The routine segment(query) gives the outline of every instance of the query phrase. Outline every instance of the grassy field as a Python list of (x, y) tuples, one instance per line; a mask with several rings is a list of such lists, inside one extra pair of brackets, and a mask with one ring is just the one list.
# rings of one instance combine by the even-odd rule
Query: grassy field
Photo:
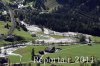
[(5, 45), (3, 44), (8, 44), (12, 43), (4, 40), (0, 40), (0, 47), (3, 46)]
[(0, 21), (0, 34), (7, 34), (8, 31), (9, 30), (3, 27), (8, 23), (9, 25), (13, 24), (10, 22), (6, 22)]
[[(53, 65), (60, 66), (81, 66), (81, 64), (79, 63), (73, 64), (63, 63), (65, 64), (60, 63), (56, 64), (58, 63), (47, 63), (45, 64), (40, 64), (40, 66), (49, 66)], [(22, 63), (27, 65), (25, 66), (30, 66), (31, 65), (32, 66), (39, 66), (38, 63), (28, 62), (30, 63)], [(87, 65), (86, 63), (86, 66), (90, 66), (92, 65), (88, 63)], [(30, 65), (29, 65), (29, 64), (30, 64)]]
[[(6, 33), (10, 30), (5, 28), (3, 27), (8, 23), (11, 27), (12, 23), (10, 22), (6, 22), (0, 21), (0, 34), (8, 34)], [(11, 43), (3, 40), (0, 40), (0, 46), (3, 46), (4, 44)]]
[[(13, 33), (14, 34), (18, 36), (22, 37), (26, 40), (29, 41), (34, 40), (38, 37), (32, 37), (30, 33), (29, 35), (29, 33), (24, 31), (24, 30), (21, 29), (21, 31), (18, 31), (16, 28)], [(10, 22), (6, 22), (0, 21), (0, 34), (7, 34), (9, 30), (10, 29), (6, 29), (4, 26), (8, 23), (11, 27), (12, 23)], [(0, 46), (4, 46), (2, 45), (4, 44), (11, 43), (3, 40), (0, 40)]]
[(77, 56), (81, 57), (82, 56), (87, 57), (88, 56), (89, 57), (94, 56), (100, 59), (100, 52), (99, 54), (100, 49), (100, 45), (86, 46), (88, 45), (84, 46), (86, 45), (82, 46), (80, 46), (72, 47), (68, 48), (70, 47), (67, 48), (63, 47), (63, 50), (60, 51), (56, 53), (52, 54), (48, 54), (43, 57), (48, 57), (48, 56), (53, 58), (58, 57), (59, 57), (59, 56), (63, 58), (70, 57), (75, 58)]
[[(55, 64), (51, 63), (46, 63), (48, 64), (40, 64), (40, 66), (49, 66), (53, 65), (60, 66), (80, 66), (80, 64), (79, 63), (73, 64), (66, 64), (68, 63), (63, 64), (59, 63), (61, 64), (58, 63), (58, 64), (53, 63)], [(32, 66), (38, 66), (37, 63), (31, 63)], [(91, 66), (91, 64), (87, 64), (87, 66)], [(27, 62), (27, 66), (29, 65)]]
[(100, 37), (96, 36), (93, 36), (93, 41), (96, 43), (100, 43)]
[(35, 39), (35, 37), (33, 38), (30, 33), (26, 32), (21, 29), (21, 31), (19, 31), (16, 29), (15, 31), (14, 29), (14, 34), (18, 36), (20, 36), (24, 38), (26, 39), (24, 40), (31, 40)]
[[(21, 29), (21, 31), (18, 31), (17, 28), (14, 32), (14, 34), (25, 38), (27, 40), (33, 39), (32, 38), (32, 37), (29, 33), (24, 31)], [(10, 30), (5, 28), (4, 29), (4, 25), (8, 24), (6, 23), (8, 22), (4, 22), (0, 21), (0, 34), (8, 34), (6, 33)], [(11, 26), (13, 24), (10, 22), (7, 23)]]
[[(75, 64), (69, 64), (65, 63), (67, 64), (55, 64), (53, 65), (62, 66), (79, 66), (81, 65), (77, 63)], [(51, 64), (45, 64), (47, 65), (41, 64), (41, 66), (51, 66)], [(89, 63), (88, 66), (91, 66)]]
[[(44, 58), (45, 58), (49, 56), (49, 57), (54, 58), (59, 58), (57, 57), (65, 58), (70, 57), (75, 58), (77, 56), (82, 57), (80, 56), (88, 57), (95, 56), (95, 57), (100, 59), (100, 52), (99, 54), (100, 49), (100, 45), (98, 44), (92, 46), (84, 45), (79, 45), (65, 46), (55, 46), (58, 48), (62, 48), (62, 50), (58, 52), (54, 53), (52, 53), (44, 55), (43, 59)], [(44, 50), (47, 46), (28, 46), (28, 47), (21, 49), (17, 49), (19, 50), (15, 51), (15, 53), (20, 54), (24, 57), (22, 57), (22, 62), (27, 62), (31, 61), (31, 51), (33, 47), (35, 50), (35, 54), (37, 55), (40, 50)], [(13, 56), (9, 56), (10, 59), (12, 63), (14, 63), (19, 62), (19, 57)], [(74, 65), (79, 66), (77, 64), (73, 65), (73, 64), (70, 66), (76, 66)], [(67, 66), (64, 64), (62, 64), (62, 66)], [(45, 65), (48, 66), (50, 65)]]

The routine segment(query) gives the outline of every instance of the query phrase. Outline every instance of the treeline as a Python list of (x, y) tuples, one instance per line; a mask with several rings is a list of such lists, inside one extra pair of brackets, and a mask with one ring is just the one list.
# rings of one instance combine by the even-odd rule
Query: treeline
[(99, 31), (100, 33), (100, 23), (99, 19), (94, 17), (87, 14), (82, 13), (84, 12), (78, 11), (80, 12), (74, 12), (76, 13), (72, 14), (67, 13), (67, 10), (66, 10), (62, 12), (58, 11), (53, 13), (49, 13), (39, 14), (39, 12), (37, 11), (35, 11), (28, 9), (24, 10), (20, 10), (16, 12), (19, 12), (18, 17), (21, 19), (19, 20), (23, 20), (28, 23), (32, 25), (33, 24), (34, 24), (48, 28), (56, 31), (63, 32), (71, 31), (74, 32), (79, 32), (88, 34), (100, 36)]
[(78, 32), (89, 34), (95, 35), (99, 35), (100, 29), (100, 22), (95, 22), (99, 20), (92, 20), (85, 17), (81, 17), (80, 19), (80, 16), (76, 15), (72, 15), (72, 16), (65, 13), (62, 14), (58, 13), (54, 13), (52, 14), (43, 14), (33, 17), (32, 16), (32, 20), (31, 24), (41, 25), (48, 28), (56, 31), (65, 32), (69, 31)]

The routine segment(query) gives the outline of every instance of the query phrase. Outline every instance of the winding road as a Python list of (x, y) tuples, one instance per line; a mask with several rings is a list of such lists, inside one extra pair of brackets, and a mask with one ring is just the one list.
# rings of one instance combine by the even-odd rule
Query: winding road
[(9, 30), (7, 34), (7, 36), (11, 34), (12, 34), (12, 33), (14, 30), (16, 26), (15, 17), (14, 19), (14, 14), (13, 10), (11, 10), (9, 6), (8, 7), (7, 3), (2, 0), (1, 0), (3, 4), (6, 8), (7, 9), (11, 19), (11, 21), (13, 24)]

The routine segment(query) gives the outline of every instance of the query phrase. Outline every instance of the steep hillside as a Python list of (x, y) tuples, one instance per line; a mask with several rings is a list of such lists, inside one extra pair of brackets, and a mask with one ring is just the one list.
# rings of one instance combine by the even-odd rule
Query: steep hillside
[[(52, 14), (42, 14), (40, 15), (39, 13), (39, 16), (32, 19), (36, 19), (35, 18), (37, 19), (33, 21), (36, 23), (34, 24), (41, 25), (42, 25), (48, 28), (50, 28), (54, 30), (63, 32), (70, 31), (79, 32), (95, 35), (99, 35), (100, 27), (99, 28), (100, 24), (100, 1), (98, 0), (74, 0), (76, 1), (72, 0), (46, 0), (45, 4), (46, 3), (47, 3), (46, 6), (47, 7), (49, 7), (49, 9), (55, 8), (54, 9)], [(62, 7), (59, 7), (60, 6)]]
[[(32, 3), (31, 4), (34, 9), (30, 8), (31, 7), (21, 9), (17, 9), (16, 13), (17, 12), (18, 12), (17, 14), (19, 19), (22, 21), (22, 20), (32, 25), (33, 24), (45, 27), (56, 31), (63, 32), (71, 31), (72, 32), (77, 32), (89, 34), (94, 35), (99, 35), (100, 37), (99, 31), (100, 33), (100, 16), (99, 18), (100, 14), (100, 0), (26, 0), (24, 1), (28, 4)], [(34, 10), (35, 8), (36, 10), (36, 11)]]

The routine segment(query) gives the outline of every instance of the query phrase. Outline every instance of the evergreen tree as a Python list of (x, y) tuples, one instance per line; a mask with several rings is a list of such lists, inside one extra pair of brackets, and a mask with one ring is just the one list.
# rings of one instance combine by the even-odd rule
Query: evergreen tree
[(34, 48), (33, 48), (31, 53), (32, 57), (31, 59), (34, 60), (35, 54)]

